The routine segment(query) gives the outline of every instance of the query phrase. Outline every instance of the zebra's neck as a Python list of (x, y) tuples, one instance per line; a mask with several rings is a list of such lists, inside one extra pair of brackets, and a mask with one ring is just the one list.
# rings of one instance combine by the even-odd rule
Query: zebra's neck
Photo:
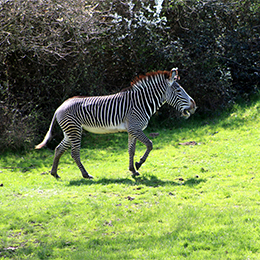
[(139, 107), (143, 109), (146, 113), (147, 117), (151, 117), (166, 101), (165, 99), (165, 95), (166, 89), (168, 84), (166, 79), (165, 74), (156, 74), (156, 75), (144, 77), (133, 84), (131, 89), (132, 95), (132, 100), (135, 106), (135, 107)]

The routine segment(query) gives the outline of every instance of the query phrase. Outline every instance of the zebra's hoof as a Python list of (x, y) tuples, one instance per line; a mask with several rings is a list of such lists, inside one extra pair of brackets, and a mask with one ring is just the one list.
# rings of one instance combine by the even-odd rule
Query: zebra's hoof
[(57, 179), (61, 178), (60, 177), (57, 173), (55, 174), (51, 173), (51, 175)]
[(134, 178), (140, 176), (139, 172), (136, 171), (136, 172), (132, 174), (133, 179)]
[(89, 179), (93, 179), (94, 177), (88, 174), (89, 175), (83, 175), (83, 178)]
[(135, 165), (137, 170), (141, 167), (142, 163), (136, 162)]

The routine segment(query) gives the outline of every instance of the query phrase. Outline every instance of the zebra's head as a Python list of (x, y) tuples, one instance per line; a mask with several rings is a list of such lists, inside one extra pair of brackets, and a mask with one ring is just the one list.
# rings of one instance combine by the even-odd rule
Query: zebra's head
[(166, 90), (166, 102), (172, 106), (176, 109), (181, 112), (182, 116), (186, 119), (189, 118), (190, 114), (194, 114), (196, 109), (197, 109), (195, 101), (191, 98), (183, 88), (177, 83), (178, 75), (178, 68), (172, 68), (170, 77), (168, 81), (168, 86)]

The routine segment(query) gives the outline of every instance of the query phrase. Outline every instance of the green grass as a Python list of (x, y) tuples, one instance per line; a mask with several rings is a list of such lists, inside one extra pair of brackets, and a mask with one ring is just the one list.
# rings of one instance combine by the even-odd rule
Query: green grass
[[(79, 170), (67, 152), (61, 159), (59, 170), (60, 180), (54, 179), (49, 173), (53, 158), (53, 151), (46, 149), (14, 154), (8, 153), (1, 156), (0, 161), (0, 203), (0, 259), (193, 259), (260, 259), (260, 179), (258, 175), (260, 168), (259, 160), (260, 152), (260, 119), (258, 114), (260, 110), (260, 102), (256, 102), (249, 106), (235, 106), (231, 112), (212, 119), (199, 119), (195, 115), (188, 120), (178, 120), (172, 123), (172, 129), (147, 129), (146, 134), (155, 131), (159, 133), (159, 137), (153, 138), (154, 149), (140, 171), (141, 176), (134, 180), (128, 170), (127, 134), (99, 135), (86, 134), (83, 140), (81, 155), (83, 163), (90, 174), (95, 176), (95, 180), (86, 180), (82, 178)], [(138, 142), (137, 147), (136, 160), (143, 154), (145, 147)], [(188, 141), (197, 141), (197, 146), (178, 145)]]

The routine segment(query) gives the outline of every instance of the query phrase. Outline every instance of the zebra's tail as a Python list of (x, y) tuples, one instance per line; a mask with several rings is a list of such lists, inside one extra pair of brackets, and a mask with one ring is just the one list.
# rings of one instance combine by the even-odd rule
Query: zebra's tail
[(35, 149), (40, 149), (46, 145), (49, 140), (50, 140), (52, 136), (52, 132), (54, 124), (56, 120), (56, 113), (55, 113), (52, 119), (49, 129), (44, 138), (42, 142), (36, 146), (35, 145)]

